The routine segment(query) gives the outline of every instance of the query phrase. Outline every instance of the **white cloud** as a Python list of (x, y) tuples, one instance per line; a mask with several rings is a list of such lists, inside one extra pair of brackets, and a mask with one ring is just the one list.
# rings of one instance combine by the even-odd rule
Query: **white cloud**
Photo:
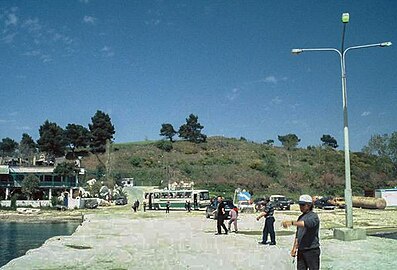
[(22, 27), (27, 29), (30, 33), (34, 32), (38, 32), (39, 31), (43, 28), (41, 24), (40, 23), (38, 18), (32, 19), (28, 18), (30, 19), (25, 20), (23, 24), (22, 23)]
[(160, 24), (161, 20), (157, 19), (149, 19), (151, 20), (146, 20), (145, 23), (147, 25), (158, 26), (156, 25)]
[(17, 130), (31, 130), (31, 127), (27, 126), (19, 126), (18, 125)]
[(361, 116), (365, 117), (370, 115), (372, 113), (368, 111), (366, 111), (362, 113)]
[(7, 15), (7, 20), (6, 18), (5, 23), (6, 27), (10, 26), (11, 25), (16, 26), (18, 22), (18, 17), (13, 13), (11, 13)]
[(84, 23), (91, 24), (95, 24), (97, 20), (95, 17), (89, 16), (84, 16), (83, 21)]
[(31, 50), (33, 51), (28, 51), (22, 54), (25, 56), (37, 56), (41, 54), (40, 51), (36, 50)]
[(234, 90), (233, 88), (229, 94), (227, 94), (226, 98), (230, 101), (232, 101), (236, 99), (239, 95), (239, 93), (240, 89), (238, 88), (234, 88)]
[(113, 57), (115, 53), (114, 52), (111, 47), (107, 46), (104, 46), (101, 50), (102, 53), (107, 57)]
[(270, 83), (277, 84), (278, 80), (274, 77), (276, 76), (267, 76), (263, 81), (267, 83)]
[(15, 38), (16, 33), (12, 33), (7, 35), (1, 39), (4, 43), (12, 43), (14, 40), (14, 36)]
[(271, 101), (274, 105), (278, 105), (278, 104), (282, 103), (282, 101), (279, 96), (276, 96), (276, 97), (271, 100)]
[(278, 83), (281, 81), (287, 81), (288, 79), (287, 77), (277, 78), (277, 77), (273, 75), (268, 75), (270, 76), (266, 76), (265, 78), (255, 82), (262, 82), (276, 85)]

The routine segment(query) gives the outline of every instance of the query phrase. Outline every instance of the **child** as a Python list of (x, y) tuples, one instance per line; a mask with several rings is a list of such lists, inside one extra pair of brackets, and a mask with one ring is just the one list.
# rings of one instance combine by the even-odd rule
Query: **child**
[(231, 228), (231, 225), (233, 222), (234, 226), (234, 232), (236, 233), (238, 232), (237, 225), (238, 209), (237, 207), (233, 207), (235, 208), (231, 209), (230, 214), (231, 217), (229, 221), (228, 222), (228, 229), (230, 232)]

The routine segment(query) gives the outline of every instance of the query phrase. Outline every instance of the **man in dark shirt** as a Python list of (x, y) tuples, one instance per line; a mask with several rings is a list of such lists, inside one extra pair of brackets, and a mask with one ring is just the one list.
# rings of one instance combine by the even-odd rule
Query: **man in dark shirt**
[(300, 215), (297, 221), (283, 221), (283, 227), (286, 228), (292, 225), (296, 226), (297, 230), (295, 239), (293, 247), (291, 251), (291, 256), (293, 257), (297, 256), (297, 270), (316, 270), (320, 269), (320, 256), (319, 231), (320, 221), (318, 215), (312, 211), (313, 209), (313, 204), (312, 199), (310, 195), (302, 195), (299, 199), (299, 204), (302, 215)]
[(217, 210), (213, 212), (217, 212), (217, 231), (216, 235), (220, 235), (221, 233), (221, 228), (223, 228), (225, 232), (225, 234), (228, 234), (228, 231), (224, 223), (226, 213), (225, 208), (225, 204), (224, 206), (223, 200), (221, 196), (218, 196), (217, 200), (218, 200)]
[[(259, 244), (263, 244), (276, 245), (275, 237), (274, 224), (275, 221), (274, 216), (274, 208), (272, 204), (270, 202), (269, 198), (266, 199), (266, 204), (264, 208), (264, 211), (256, 218), (258, 222), (259, 221), (261, 217), (265, 217), (265, 223), (263, 231), (262, 240)], [(270, 235), (271, 243), (267, 242), (267, 240), (269, 233)]]

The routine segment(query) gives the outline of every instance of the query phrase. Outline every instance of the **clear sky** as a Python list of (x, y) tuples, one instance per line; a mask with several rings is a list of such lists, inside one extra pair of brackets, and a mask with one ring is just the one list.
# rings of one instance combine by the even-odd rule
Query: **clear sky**
[(343, 119), (340, 63), (337, 54), (331, 52), (291, 54), (291, 48), (341, 47), (342, 26), (341, 17), (342, 12), (350, 12), (350, 21), (346, 29), (346, 46), (392, 41), (396, 46), (349, 51), (346, 59), (350, 140), (351, 150), (360, 151), (373, 134), (390, 134), (397, 129), (397, 1), (374, 1), (368, 0), (346, 1), (280, 1), (276, 0), (256, 1), (177, 1), (123, 1), (94, 0), (20, 1), (0, 0), (0, 138), (10, 137), (19, 143), (23, 132), (38, 140), (38, 128), (48, 119), (64, 128), (69, 123), (81, 124), (87, 127), (96, 111), (101, 110), (109, 114), (116, 129), (115, 142), (126, 142), (160, 139), (159, 132), (162, 123), (170, 123), (178, 130), (190, 113), (197, 114), (205, 135), (244, 138), (257, 142), (273, 139), (279, 145), (277, 135), (295, 133), (301, 140), (300, 146), (319, 145), (321, 135), (328, 134), (334, 136), (343, 149)]

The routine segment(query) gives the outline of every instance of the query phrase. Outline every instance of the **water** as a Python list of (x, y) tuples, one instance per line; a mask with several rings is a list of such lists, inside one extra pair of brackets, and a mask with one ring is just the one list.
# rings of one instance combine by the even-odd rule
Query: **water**
[(0, 222), (0, 235), (1, 239), (0, 244), (0, 267), (6, 264), (11, 260), (25, 254), (30, 249), (38, 248), (48, 239), (54, 236), (67, 235), (71, 235), (75, 230), (79, 224), (78, 222), (50, 223), (27, 223), (5, 222)]

